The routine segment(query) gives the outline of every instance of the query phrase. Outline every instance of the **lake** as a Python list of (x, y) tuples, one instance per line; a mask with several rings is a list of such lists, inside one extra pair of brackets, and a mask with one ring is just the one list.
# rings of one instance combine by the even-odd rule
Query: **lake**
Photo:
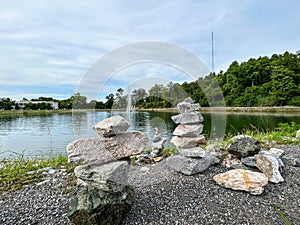
[[(171, 120), (171, 116), (178, 113), (172, 112), (148, 112), (137, 111), (132, 113), (120, 112), (86, 112), (63, 114), (54, 114), (47, 116), (19, 116), (15, 117), (7, 116), (0, 116), (0, 158), (23, 154), (27, 156), (46, 155), (52, 153), (66, 153), (66, 147), (68, 143), (79, 138), (92, 137), (97, 137), (97, 134), (92, 130), (92, 126), (96, 123), (112, 115), (117, 114), (121, 115), (129, 121), (131, 125), (130, 130), (138, 130), (144, 132), (151, 138), (154, 132), (154, 127), (158, 127), (162, 135), (168, 139), (167, 146), (173, 146), (169, 141), (176, 126), (176, 124)], [(300, 124), (300, 114), (281, 114), (251, 113), (247, 114), (241, 113), (219, 113), (202, 113), (204, 120), (204, 129), (203, 133), (208, 139), (214, 138), (213, 133), (220, 133), (219, 136), (230, 133), (236, 134), (240, 132), (244, 129), (252, 129), (255, 127), (261, 130), (273, 130), (278, 124), (293, 121)]]

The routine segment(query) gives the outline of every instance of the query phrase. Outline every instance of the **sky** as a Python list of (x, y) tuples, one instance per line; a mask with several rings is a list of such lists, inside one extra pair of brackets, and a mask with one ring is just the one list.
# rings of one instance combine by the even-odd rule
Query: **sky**
[[(0, 98), (7, 97), (17, 100), (24, 98), (51, 97), (58, 99), (66, 99), (78, 91), (82, 80), (94, 65), (106, 55), (118, 48), (138, 42), (153, 41), (171, 43), (193, 53), (206, 65), (208, 69), (212, 71), (212, 30), (214, 34), (214, 71), (226, 70), (233, 61), (243, 62), (251, 58), (283, 53), (287, 51), (294, 53), (300, 49), (300, 4), (298, 0), (283, 1), (275, 0), (159, 0), (146, 1), (132, 0), (123, 1), (119, 0), (89, 0), (83, 1), (71, 0), (33, 0), (19, 1), (12, 0), (1, 2), (0, 11)], [(145, 62), (132, 64), (119, 68), (110, 74), (99, 74), (95, 73), (94, 78), (102, 82), (97, 90), (97, 98), (101, 100), (110, 93), (114, 93), (120, 87), (126, 90), (133, 83), (135, 88), (140, 87), (145, 88), (151, 84), (160, 83), (191, 81), (195, 78), (170, 65), (159, 62)]]

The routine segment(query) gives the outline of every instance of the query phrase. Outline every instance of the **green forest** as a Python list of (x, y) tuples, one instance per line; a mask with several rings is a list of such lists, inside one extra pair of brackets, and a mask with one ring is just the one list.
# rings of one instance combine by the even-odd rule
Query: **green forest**
[[(181, 84), (171, 82), (165, 86), (161, 84), (156, 84), (148, 90), (141, 88), (133, 90), (130, 94), (132, 104), (137, 108), (166, 108), (173, 107), (185, 98), (189, 96), (196, 102), (200, 103), (201, 106), (227, 106), (232, 107), (271, 106), (300, 106), (300, 50), (295, 54), (287, 52), (283, 54), (274, 54), (270, 57), (251, 58), (245, 62), (239, 63), (236, 61), (232, 62), (226, 72), (212, 73), (193, 82), (185, 82)], [(93, 100), (87, 103), (87, 98), (78, 93), (65, 100), (57, 100), (50, 97), (41, 97), (37, 99), (31, 99), (31, 101), (58, 101), (60, 109), (110, 109), (114, 108), (118, 109), (122, 109), (126, 108), (128, 100), (128, 95), (124, 94), (124, 89), (118, 88), (115, 93), (110, 93), (106, 96), (105, 101), (101, 101)], [(9, 98), (0, 98), (0, 110), (5, 110), (18, 109), (17, 102)], [(46, 104), (29, 104), (23, 109), (52, 109)]]

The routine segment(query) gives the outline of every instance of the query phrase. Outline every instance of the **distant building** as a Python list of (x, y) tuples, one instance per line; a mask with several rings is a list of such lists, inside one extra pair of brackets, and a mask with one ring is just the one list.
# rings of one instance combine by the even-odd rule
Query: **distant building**
[(16, 102), (19, 108), (19, 109), (23, 109), (26, 105), (26, 104), (30, 103), (35, 104), (39, 104), (43, 103), (50, 104), (51, 106), (54, 110), (58, 110), (59, 108), (59, 104), (58, 102), (48, 101), (33, 101), (21, 100)]

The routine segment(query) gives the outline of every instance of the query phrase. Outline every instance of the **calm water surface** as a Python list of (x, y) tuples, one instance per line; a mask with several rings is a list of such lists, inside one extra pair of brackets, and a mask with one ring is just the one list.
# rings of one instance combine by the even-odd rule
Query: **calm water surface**
[[(154, 127), (158, 127), (161, 131), (162, 136), (170, 140), (172, 133), (176, 126), (170, 117), (176, 113), (165, 112), (133, 112), (129, 114), (124, 112), (80, 112), (82, 113), (64, 114), (55, 114), (48, 116), (32, 116), (10, 117), (4, 116), (0, 118), (0, 157), (16, 156), (18, 154), (23, 154), (27, 156), (42, 155), (53, 153), (66, 153), (66, 147), (68, 143), (79, 138), (92, 137), (97, 137), (97, 134), (92, 130), (92, 126), (96, 123), (114, 114), (118, 114), (124, 117), (130, 122), (131, 126), (130, 130), (138, 130), (146, 133), (150, 139), (153, 135)], [(237, 133), (244, 129), (248, 129), (254, 126), (262, 130), (273, 130), (280, 122), (295, 122), (300, 123), (300, 115), (294, 114), (226, 114), (217, 113), (213, 115), (214, 120), (220, 120), (220, 127), (224, 122), (225, 117), (227, 121), (226, 126), (226, 133)], [(204, 119), (204, 129), (203, 134), (210, 138), (211, 132), (211, 122), (212, 114), (208, 113), (203, 113)], [(218, 130), (218, 122), (216, 124), (215, 130)], [(168, 140), (167, 145), (172, 146)]]

